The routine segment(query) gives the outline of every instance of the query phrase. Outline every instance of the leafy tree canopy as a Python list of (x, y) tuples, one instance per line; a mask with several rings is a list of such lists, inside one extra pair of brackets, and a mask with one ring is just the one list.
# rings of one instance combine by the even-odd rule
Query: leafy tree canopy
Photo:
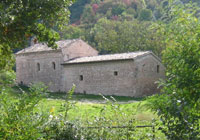
[(137, 20), (131, 21), (113, 21), (103, 18), (98, 21), (95, 25), (91, 32), (92, 33), (94, 37), (94, 41), (96, 42), (98, 50), (102, 53), (117, 53), (135, 51), (147, 50), (151, 50), (158, 55), (161, 56), (161, 52), (165, 46), (165, 45), (164, 43), (163, 45), (161, 40), (164, 39), (159, 34), (155, 33), (155, 30), (151, 29), (150, 28), (152, 24), (151, 22), (141, 22)]
[(74, 39), (79, 38), (84, 39), (84, 30), (76, 26), (71, 25), (67, 25), (69, 26), (65, 26), (61, 31), (60, 36), (62, 39)]
[(148, 9), (142, 9), (140, 12), (139, 16), (139, 20), (146, 20), (147, 21), (152, 19), (152, 11)]
[(59, 36), (58, 34), (54, 32), (51, 28), (56, 26), (57, 27), (62, 28), (62, 26), (68, 22), (69, 14), (68, 6), (72, 4), (74, 0), (17, 0), (1, 0), (0, 3), (0, 56), (1, 54), (0, 61), (0, 68), (1, 70), (9, 67), (11, 63), (12, 57), (12, 50), (16, 48), (23, 47), (27, 44), (27, 40), (32, 36), (36, 36), (39, 41), (47, 41), (49, 46), (56, 48), (55, 41)]

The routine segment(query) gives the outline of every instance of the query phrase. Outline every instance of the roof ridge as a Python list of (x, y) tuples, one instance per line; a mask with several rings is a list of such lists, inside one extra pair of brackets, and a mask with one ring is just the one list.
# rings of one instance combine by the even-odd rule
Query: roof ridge
[[(138, 53), (142, 52), (140, 53), (144, 52), (142, 53), (151, 53), (153, 51), (137, 51), (133, 52), (121, 53), (109, 54), (105, 54), (93, 56), (85, 56), (87, 57), (91, 57), (89, 58), (94, 57), (107, 56), (120, 55), (127, 54)], [(78, 57), (81, 58), (86, 58), (84, 57)]]
[[(47, 46), (47, 43), (43, 42), (42, 42), (35, 44), (21, 50), (14, 54), (21, 54), (33, 52), (37, 52), (48, 51), (54, 50), (52, 48)], [(66, 40), (60, 40), (55, 42), (58, 46), (57, 50), (61, 50), (62, 48), (67, 47), (73, 43), (79, 40), (80, 39), (68, 39)], [(59, 43), (63, 43), (62, 46), (59, 46)], [(65, 43), (67, 44), (64, 44)]]

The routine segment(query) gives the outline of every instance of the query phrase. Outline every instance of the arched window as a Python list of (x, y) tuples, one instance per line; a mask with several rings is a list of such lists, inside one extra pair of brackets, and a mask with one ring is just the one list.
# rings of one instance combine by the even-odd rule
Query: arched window
[(37, 63), (37, 71), (40, 71), (40, 63)]
[(52, 66), (54, 70), (56, 69), (56, 65), (55, 62), (52, 62)]

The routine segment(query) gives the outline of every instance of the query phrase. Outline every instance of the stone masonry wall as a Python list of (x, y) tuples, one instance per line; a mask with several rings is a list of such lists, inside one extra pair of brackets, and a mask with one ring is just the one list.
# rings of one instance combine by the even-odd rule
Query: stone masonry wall
[(28, 85), (32, 83), (41, 82), (48, 86), (50, 91), (60, 91), (61, 87), (63, 87), (61, 80), (62, 80), (62, 66), (61, 64), (69, 59), (72, 59), (77, 57), (90, 56), (94, 56), (98, 55), (98, 51), (97, 51), (90, 46), (88, 44), (81, 40), (77, 40), (77, 41), (73, 43), (69, 46), (64, 48), (61, 50), (43, 51), (39, 52), (34, 52), (17, 54), (16, 57), (16, 67), (17, 83), (22, 83), (20, 84)]
[(147, 55), (147, 56), (135, 60), (135, 65), (137, 65), (136, 72), (137, 70), (137, 74), (136, 79), (137, 77), (138, 91), (137, 96), (143, 96), (155, 94), (160, 92), (158, 88), (158, 84), (154, 83), (160, 79), (164, 79), (165, 77), (165, 68), (161, 62), (157, 59), (151, 55)]
[(17, 82), (23, 84), (28, 85), (31, 83), (38, 82), (42, 82), (46, 84), (52, 92), (53, 91), (57, 91), (60, 89), (61, 83), (61, 78), (62, 66), (60, 65), (63, 61), (63, 59), (61, 51), (54, 51), (56, 50), (49, 52), (43, 52), (31, 53), (21, 54), (16, 56), (16, 68)]
[(96, 94), (103, 93), (101, 94), (108, 95), (115, 95), (122, 96), (125, 94), (130, 96), (134, 96), (133, 89), (135, 89), (137, 85), (135, 84), (134, 75), (134, 67), (133, 62), (132, 60), (127, 61), (123, 60), (124, 61), (113, 61), (107, 62), (89, 63), (79, 64), (69, 65), (65, 65), (63, 71), (64, 69), (63, 80), (64, 80), (63, 85), (64, 85), (63, 89), (64, 91), (68, 91), (72, 86), (72, 84), (75, 84), (76, 86), (75, 92), (79, 93)]
[(79, 57), (90, 56), (96, 56), (98, 55), (98, 51), (93, 48), (89, 45), (83, 41), (81, 40), (79, 40), (75, 42), (68, 47), (62, 49), (62, 53), (64, 54), (64, 61), (68, 61), (67, 60)]
[[(135, 60), (126, 60), (116, 61), (87, 63), (77, 64), (65, 65), (63, 69), (63, 77), (62, 75), (63, 86), (62, 91), (68, 91), (74, 83), (76, 86), (75, 92), (80, 93), (93, 94), (97, 94), (101, 93), (105, 95), (132, 96), (139, 97), (152, 94), (159, 91), (155, 82), (160, 78), (164, 78), (164, 68), (162, 64), (156, 59), (151, 55), (146, 56)], [(159, 68), (159, 72), (157, 72), (157, 65)]]

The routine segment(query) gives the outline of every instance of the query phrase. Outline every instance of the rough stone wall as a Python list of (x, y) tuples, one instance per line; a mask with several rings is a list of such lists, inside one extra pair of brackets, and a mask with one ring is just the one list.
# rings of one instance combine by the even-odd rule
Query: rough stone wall
[[(24, 53), (18, 54), (16, 56), (16, 67), (17, 83), (22, 83), (20, 84), (28, 85), (32, 83), (41, 82), (42, 82), (48, 86), (50, 91), (60, 91), (61, 87), (63, 87), (61, 80), (62, 80), (62, 73), (63, 73), (61, 64), (69, 59), (72, 59), (78, 57), (89, 56), (93, 56), (98, 55), (98, 51), (97, 51), (90, 46), (88, 44), (81, 40), (77, 40), (77, 41), (73, 43), (69, 46), (60, 50), (45, 51), (39, 52)], [(39, 66), (39, 71), (38, 69)]]
[[(108, 95), (115, 95), (122, 96), (125, 94), (130, 96), (134, 95), (133, 91), (134, 87), (134, 76), (134, 68), (133, 61), (127, 61), (123, 60), (123, 61), (97, 62), (99, 63), (89, 63), (70, 65), (65, 65), (64, 68), (64, 76), (63, 74), (64, 80), (63, 85), (64, 85), (63, 89), (64, 91), (68, 91), (72, 86), (72, 84), (75, 84), (76, 86), (75, 92), (79, 93), (96, 94), (103, 93), (101, 94)], [(81, 80), (81, 75), (83, 78), (82, 82)]]
[(147, 56), (135, 60), (135, 65), (137, 66), (135, 71), (137, 71), (137, 76), (136, 74), (138, 88), (137, 91), (138, 91), (136, 95), (137, 96), (141, 96), (151, 95), (157, 93), (159, 93), (159, 89), (156, 87), (158, 86), (155, 82), (159, 80), (160, 79), (164, 79), (165, 77), (165, 68), (161, 62), (157, 59), (151, 55), (147, 55)]
[[(63, 69), (64, 70), (62, 78), (63, 82), (63, 86), (62, 91), (68, 91), (74, 83), (76, 86), (75, 92), (80, 93), (93, 94), (97, 94), (101, 93), (105, 95), (132, 96), (139, 97), (152, 94), (158, 91), (156, 87), (155, 81), (156, 81), (160, 78), (164, 77), (164, 68), (160, 62), (152, 56), (149, 55), (142, 58), (134, 60), (127, 60), (115, 61), (103, 62), (87, 63), (77, 64), (65, 65)], [(159, 73), (157, 73), (157, 65), (159, 65)]]
[(32, 53), (20, 54), (16, 56), (16, 69), (17, 81), (18, 83), (22, 83), (26, 85), (37, 82), (42, 82), (46, 84), (49, 88), (49, 90), (53, 91), (57, 91), (60, 90), (61, 82), (61, 78), (62, 66), (60, 65), (63, 61), (63, 59), (61, 51), (51, 51), (49, 52), (42, 52)]
[(62, 52), (64, 56), (64, 61), (68, 61), (66, 60), (76, 58), (78, 57), (91, 56), (96, 56), (98, 55), (98, 51), (93, 48), (89, 45), (83, 41), (82, 40), (78, 40), (72, 44), (68, 47), (62, 49)]

